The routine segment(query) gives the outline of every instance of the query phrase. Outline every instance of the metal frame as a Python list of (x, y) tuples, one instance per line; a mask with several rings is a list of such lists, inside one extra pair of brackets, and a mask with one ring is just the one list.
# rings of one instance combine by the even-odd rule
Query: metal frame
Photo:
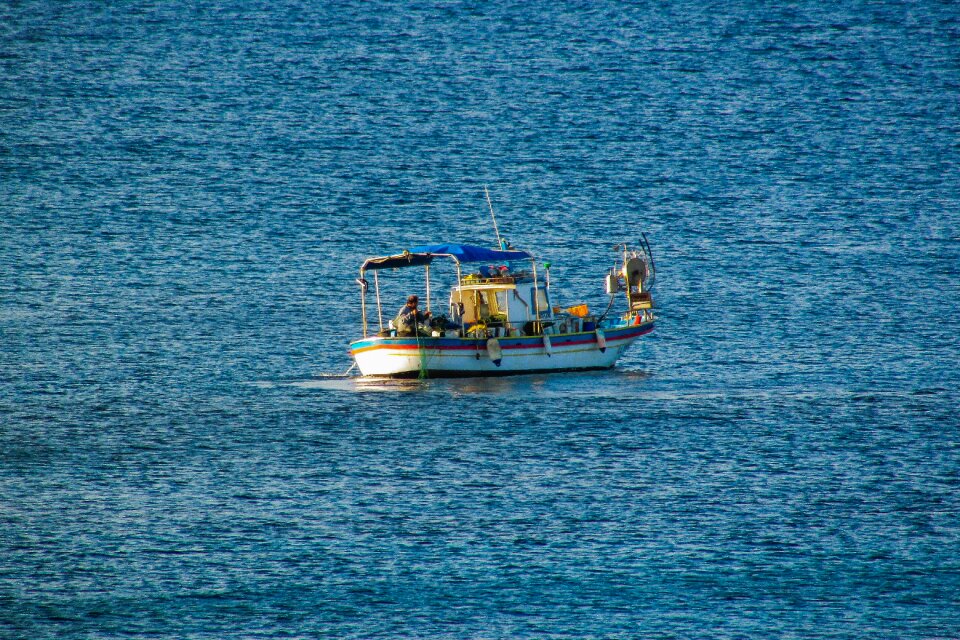
[[(462, 263), (455, 255), (442, 253), (430, 254), (412, 254), (408, 252), (395, 256), (387, 256), (380, 258), (371, 258), (365, 261), (361, 267), (359, 281), (361, 285), (361, 305), (363, 337), (367, 339), (369, 332), (366, 303), (367, 284), (365, 277), (367, 265), (375, 265), (380, 261), (385, 262), (391, 259), (408, 259), (409, 265), (400, 265), (393, 267), (379, 267), (375, 269), (371, 269), (374, 273), (374, 285), (376, 297), (379, 328), (380, 332), (384, 330), (378, 271), (382, 268), (404, 268), (408, 266), (418, 266), (422, 263), (425, 268), (426, 285), (427, 310), (430, 311), (430, 293), (430, 266), (433, 258), (444, 257), (449, 258), (455, 263), (458, 290), (463, 288), (462, 270)], [(535, 291), (539, 288), (536, 265), (536, 257), (531, 255), (528, 259), (531, 263)], [(535, 319), (540, 320), (539, 297), (535, 292), (533, 303), (535, 310)], [(549, 280), (546, 287), (549, 288)]]

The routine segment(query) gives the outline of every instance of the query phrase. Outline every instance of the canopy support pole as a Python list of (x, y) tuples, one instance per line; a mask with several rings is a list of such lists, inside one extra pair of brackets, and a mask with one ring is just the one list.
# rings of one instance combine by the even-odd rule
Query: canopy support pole
[(368, 334), (367, 319), (366, 307), (365, 300), (366, 288), (364, 285), (364, 278), (365, 272), (361, 268), (359, 281), (361, 288), (361, 301), (362, 321), (363, 337), (366, 338)]
[(538, 279), (537, 277), (536, 260), (531, 260), (534, 285), (533, 298), (535, 318), (536, 322), (540, 322), (539, 293)]
[(632, 312), (631, 287), (630, 277), (626, 270), (627, 259), (627, 246), (625, 242), (623, 245), (622, 266), (621, 271), (624, 277), (625, 283), (628, 314)]
[[(457, 294), (459, 305), (458, 310), (463, 307), (463, 299), (461, 262), (454, 260), (455, 262), (457, 278)], [(463, 319), (463, 315), (458, 313), (457, 315), (460, 324), (459, 335), (462, 337), (466, 337), (466, 330)], [(451, 319), (455, 317), (452, 308), (449, 311)], [(453, 301), (453, 297), (451, 295), (451, 302)]]
[(377, 304), (378, 319), (379, 325), (379, 330), (383, 332), (383, 327), (382, 310), (380, 292), (378, 276), (378, 271), (374, 271), (375, 281), (375, 288)]
[(430, 266), (428, 263), (425, 267), (426, 291), (427, 312), (431, 312), (431, 303), (430, 280)]

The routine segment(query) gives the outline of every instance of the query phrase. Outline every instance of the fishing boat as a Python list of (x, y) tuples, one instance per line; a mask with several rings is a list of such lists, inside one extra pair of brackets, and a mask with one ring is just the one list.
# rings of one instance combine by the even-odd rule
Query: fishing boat
[[(415, 378), (493, 376), (569, 371), (610, 369), (633, 342), (654, 330), (655, 320), (651, 291), (656, 272), (649, 244), (645, 236), (634, 251), (625, 244), (616, 245), (617, 264), (606, 273), (604, 288), (610, 299), (603, 313), (594, 314), (586, 303), (563, 307), (554, 305), (550, 285), (550, 263), (544, 263), (538, 273), (538, 259), (531, 253), (511, 247), (504, 241), (495, 249), (466, 244), (432, 244), (419, 246), (391, 255), (367, 258), (361, 266), (359, 278), (363, 337), (350, 343), (350, 353), (363, 377)], [(403, 322), (403, 316), (384, 321), (379, 273), (397, 269), (424, 268), (426, 312), (421, 322)], [(444, 309), (431, 309), (431, 269), (442, 262), (452, 266), (450, 291)], [(367, 303), (372, 272), (377, 318), (371, 319), (373, 307)], [(623, 299), (626, 310), (615, 303)]]

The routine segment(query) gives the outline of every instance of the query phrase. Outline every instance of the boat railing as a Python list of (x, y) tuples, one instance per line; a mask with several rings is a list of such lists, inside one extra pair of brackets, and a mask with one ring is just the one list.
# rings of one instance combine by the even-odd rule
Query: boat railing
[(463, 285), (494, 285), (499, 284), (508, 285), (515, 284), (524, 280), (513, 276), (505, 276), (489, 277), (479, 276), (475, 274), (471, 274), (463, 277)]

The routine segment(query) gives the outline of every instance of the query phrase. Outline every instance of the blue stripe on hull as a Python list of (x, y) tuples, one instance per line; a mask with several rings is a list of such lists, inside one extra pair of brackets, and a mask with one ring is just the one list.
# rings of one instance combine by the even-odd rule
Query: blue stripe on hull
[(615, 365), (603, 367), (591, 367), (548, 369), (510, 370), (446, 370), (432, 369), (407, 371), (402, 373), (381, 375), (373, 374), (363, 376), (367, 378), (386, 378), (397, 379), (430, 378), (453, 378), (476, 377), (503, 377), (510, 376), (578, 372), (607, 370), (612, 369)]
[[(350, 344), (351, 352), (377, 347), (395, 348), (426, 349), (442, 351), (465, 351), (486, 350), (486, 339), (432, 337), (408, 338), (386, 337), (375, 337), (358, 340)], [(654, 330), (654, 323), (639, 326), (633, 325), (603, 330), (607, 343), (639, 337)], [(593, 344), (597, 343), (595, 331), (582, 333), (549, 335), (554, 349), (583, 344)], [(543, 336), (498, 337), (502, 351), (532, 348), (543, 348)]]
[[(503, 355), (511, 365), (501, 367), (488, 360), (487, 339), (448, 337), (376, 337), (359, 340), (350, 345), (352, 354), (359, 364), (365, 377), (384, 378), (496, 377), (545, 373), (600, 370), (613, 368), (622, 351), (640, 337), (654, 331), (654, 322), (643, 325), (629, 325), (603, 330), (607, 349), (599, 349), (597, 332), (550, 335), (554, 367), (546, 366), (551, 358), (545, 347), (543, 336), (523, 336), (498, 339)], [(475, 358), (478, 366), (472, 366)]]

